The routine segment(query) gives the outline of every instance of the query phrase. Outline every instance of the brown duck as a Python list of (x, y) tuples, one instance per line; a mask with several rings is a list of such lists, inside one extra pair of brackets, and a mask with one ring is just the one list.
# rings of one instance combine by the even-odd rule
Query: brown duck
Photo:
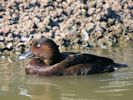
[(95, 55), (89, 54), (84, 54), (69, 52), (62, 52), (61, 54), (58, 48), (58, 47), (54, 41), (45, 37), (42, 37), (40, 38), (34, 42), (30, 50), (30, 51), (27, 52), (19, 56), (20, 61), (21, 60), (30, 57), (32, 58), (29, 63), (25, 66), (25, 70), (26, 74), (34, 74), (42, 76), (50, 76), (57, 75), (55, 76), (68, 75), (86, 75), (103, 73), (107, 72), (111, 72), (115, 71), (115, 68), (120, 68), (127, 67), (127, 65), (125, 64), (121, 64), (115, 63), (112, 59)]

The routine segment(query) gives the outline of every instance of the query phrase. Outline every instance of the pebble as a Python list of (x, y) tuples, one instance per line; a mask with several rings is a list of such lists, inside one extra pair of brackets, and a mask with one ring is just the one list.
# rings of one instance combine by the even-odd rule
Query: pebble
[(81, 39), (84, 41), (88, 41), (89, 37), (89, 33), (87, 31), (83, 30), (82, 29), (81, 35)]
[(0, 4), (0, 12), (4, 11), (4, 7)]
[(0, 37), (0, 42), (4, 42), (4, 38), (1, 34)]
[(13, 47), (13, 46), (12, 42), (10, 42), (5, 46), (9, 49)]

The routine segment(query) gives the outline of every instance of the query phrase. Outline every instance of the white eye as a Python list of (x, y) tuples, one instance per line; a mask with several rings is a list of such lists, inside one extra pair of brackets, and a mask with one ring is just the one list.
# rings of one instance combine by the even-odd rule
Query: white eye
[(38, 49), (41, 45), (39, 44), (37, 44)]

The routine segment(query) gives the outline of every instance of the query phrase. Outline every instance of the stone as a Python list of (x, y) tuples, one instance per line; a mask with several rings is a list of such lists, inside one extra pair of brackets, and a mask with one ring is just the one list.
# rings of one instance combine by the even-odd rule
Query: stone
[(3, 34), (6, 34), (10, 32), (10, 28), (7, 26), (6, 26), (2, 28), (1, 31)]
[(1, 34), (0, 37), (0, 42), (4, 42), (4, 38)]
[(0, 4), (0, 12), (4, 11), (4, 7)]
[(94, 8), (90, 8), (88, 11), (89, 16), (90, 15), (93, 15), (95, 13), (96, 9)]
[(70, 4), (76, 0), (66, 0), (68, 4)]
[(5, 41), (13, 41), (13, 37), (12, 33), (10, 33), (5, 37)]
[(105, 30), (106, 30), (107, 24), (106, 22), (101, 22), (100, 25), (100, 27), (104, 29)]
[(13, 46), (12, 42), (8, 42), (10, 43), (7, 43), (6, 47), (9, 49), (13, 47)]
[(2, 42), (0, 42), (0, 47), (1, 49), (5, 48), (5, 44)]
[(93, 23), (87, 23), (85, 27), (87, 31), (87, 32), (91, 33), (94, 29), (95, 28), (95, 24)]
[(89, 37), (89, 33), (87, 32), (88, 31), (82, 30), (81, 34), (79, 35), (81, 35), (81, 39), (84, 41), (88, 41)]
[(29, 40), (29, 38), (23, 36), (19, 39), (24, 42), (28, 42)]

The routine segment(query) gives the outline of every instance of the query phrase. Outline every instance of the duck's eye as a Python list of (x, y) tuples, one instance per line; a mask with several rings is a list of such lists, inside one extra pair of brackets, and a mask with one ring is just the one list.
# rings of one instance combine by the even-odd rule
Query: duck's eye
[(42, 45), (39, 44), (37, 44), (37, 48), (38, 48)]

